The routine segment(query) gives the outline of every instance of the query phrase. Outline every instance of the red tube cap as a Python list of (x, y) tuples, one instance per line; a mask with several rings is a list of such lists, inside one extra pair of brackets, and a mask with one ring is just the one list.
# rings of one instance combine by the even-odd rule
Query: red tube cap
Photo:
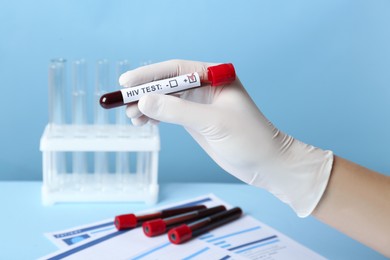
[(169, 229), (168, 236), (168, 237), (171, 243), (178, 244), (180, 244), (189, 240), (192, 238), (192, 230), (185, 224), (184, 224), (177, 227), (170, 230)]
[(117, 229), (120, 230), (126, 229), (133, 228), (137, 226), (137, 217), (133, 214), (127, 214), (125, 215), (120, 215), (115, 217), (114, 223)]
[(145, 234), (146, 235), (150, 237), (159, 235), (165, 233), (166, 229), (166, 223), (161, 219), (154, 219), (156, 220), (147, 221), (143, 223), (142, 227)]
[(211, 83), (211, 86), (219, 86), (231, 83), (232, 82), (236, 79), (236, 75), (235, 70), (233, 64), (229, 63), (225, 64), (222, 64), (208, 67), (208, 79)]

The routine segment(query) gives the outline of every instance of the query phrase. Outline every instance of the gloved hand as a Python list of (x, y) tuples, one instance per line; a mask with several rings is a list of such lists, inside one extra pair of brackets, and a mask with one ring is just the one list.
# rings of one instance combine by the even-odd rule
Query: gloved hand
[[(174, 96), (170, 95), (150, 94), (142, 97), (137, 104), (128, 105), (126, 112), (135, 125), (141, 125), (151, 120), (162, 121), (182, 125), (211, 157), (218, 164), (225, 170), (244, 182), (266, 189), (284, 202), (290, 205), (300, 217), (308, 216), (314, 210), (322, 195), (327, 185), (333, 162), (333, 152), (325, 151), (299, 141), (275, 128), (271, 122), (262, 114), (237, 78), (232, 84), (218, 87), (207, 86), (185, 91)], [(149, 82), (193, 72), (198, 72), (202, 78), (206, 77), (207, 67), (216, 64), (188, 61), (172, 60), (143, 67), (125, 73), (118, 79), (121, 86), (130, 87)]]

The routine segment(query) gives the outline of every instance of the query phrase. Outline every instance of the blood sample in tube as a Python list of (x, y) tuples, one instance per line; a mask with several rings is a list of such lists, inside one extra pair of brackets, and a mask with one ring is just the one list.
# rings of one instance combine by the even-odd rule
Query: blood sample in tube
[(180, 224), (192, 221), (209, 216), (222, 211), (226, 210), (225, 206), (221, 205), (213, 207), (210, 208), (197, 210), (185, 213), (167, 218), (161, 219), (156, 219), (144, 222), (142, 226), (145, 234), (150, 237), (156, 236), (164, 233), (171, 228)]
[(236, 207), (229, 210), (220, 212), (213, 215), (209, 216), (188, 224), (183, 224), (168, 231), (168, 237), (171, 242), (175, 244), (180, 244), (185, 242), (210, 230), (218, 227), (225, 224), (237, 219), (242, 215), (242, 211), (240, 207)]
[(115, 225), (118, 230), (128, 229), (136, 227), (142, 225), (143, 222), (159, 218), (164, 218), (192, 211), (206, 208), (206, 206), (202, 205), (194, 205), (196, 206), (183, 207), (171, 209), (168, 209), (153, 213), (142, 215), (128, 214), (120, 215), (115, 217), (114, 222)]
[(99, 102), (102, 107), (108, 109), (136, 102), (143, 96), (149, 93), (170, 94), (194, 88), (200, 87), (204, 84), (209, 84), (212, 86), (219, 86), (232, 83), (236, 79), (236, 75), (234, 67), (232, 63), (223, 64), (207, 67), (207, 78), (201, 80), (198, 72), (195, 72), (171, 78), (155, 81), (129, 88), (124, 88), (114, 92), (107, 93), (101, 96)]

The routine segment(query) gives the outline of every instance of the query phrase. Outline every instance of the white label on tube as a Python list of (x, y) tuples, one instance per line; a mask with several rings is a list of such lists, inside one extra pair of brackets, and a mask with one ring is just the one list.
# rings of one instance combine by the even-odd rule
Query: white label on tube
[(201, 86), (199, 74), (195, 72), (190, 74), (180, 76), (152, 82), (140, 85), (134, 87), (121, 89), (122, 94), (124, 103), (130, 103), (138, 100), (144, 95), (150, 93), (168, 94), (169, 93), (179, 92), (188, 89)]

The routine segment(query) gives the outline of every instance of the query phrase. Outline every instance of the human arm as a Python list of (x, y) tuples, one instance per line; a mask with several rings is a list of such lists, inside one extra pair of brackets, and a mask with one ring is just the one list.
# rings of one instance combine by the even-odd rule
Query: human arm
[(331, 176), (325, 192), (316, 208), (313, 212), (313, 216), (351, 237), (389, 257), (390, 257), (390, 177), (381, 174), (368, 169), (342, 158), (335, 156)]

